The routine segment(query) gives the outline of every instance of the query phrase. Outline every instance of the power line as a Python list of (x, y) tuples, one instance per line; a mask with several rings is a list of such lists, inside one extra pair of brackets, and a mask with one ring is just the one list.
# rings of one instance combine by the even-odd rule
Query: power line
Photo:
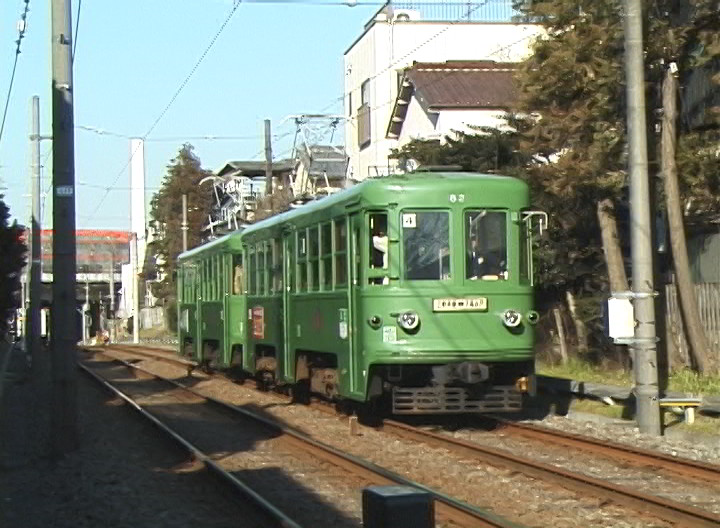
[[(235, 0), (232, 8), (228, 15), (217, 31), (204, 51), (189, 73), (175, 92), (168, 103), (141, 139), (145, 141), (156, 127), (173, 104), (183, 90), (211, 49), (237, 10), (241, 3), (239, 0)], [(114, 186), (130, 164), (141, 143), (137, 143), (139, 144), (131, 154), (127, 162), (115, 177), (110, 187)], [(100, 208), (110, 191), (106, 190), (92, 214), (90, 216), (94, 216)]]
[(71, 58), (71, 62), (74, 63), (74, 59), (76, 50), (78, 34), (79, 29), (79, 25), (81, 10), (82, 0), (78, 0), (77, 16), (75, 22), (75, 35), (73, 39), (73, 46)]
[(21, 42), (25, 35), (27, 16), (29, 9), (29, 0), (24, 0), (25, 7), (20, 20), (17, 25), (18, 29), (18, 38), (16, 41), (16, 50), (12, 72), (3, 114), (2, 123), (0, 126), (0, 142), (1, 142), (8, 110), (12, 90), (19, 56), (20, 52)]

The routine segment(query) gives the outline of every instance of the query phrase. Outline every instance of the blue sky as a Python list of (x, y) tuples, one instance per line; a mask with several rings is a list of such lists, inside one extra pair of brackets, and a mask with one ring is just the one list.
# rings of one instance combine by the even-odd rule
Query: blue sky
[[(204, 167), (213, 170), (229, 159), (263, 159), (264, 118), (273, 121), (273, 135), (288, 134), (274, 144), (274, 155), (279, 158), (290, 153), (295, 125), (280, 122), (289, 114), (342, 112), (343, 76), (343, 52), (360, 34), (364, 24), (380, 4), (350, 7), (307, 4), (274, 3), (242, 3), (187, 85), (150, 135), (145, 146), (147, 187), (158, 188), (167, 166), (186, 138), (201, 136), (241, 136), (248, 139), (211, 141), (190, 139)], [(233, 0), (82, 0), (74, 68), (75, 137), (77, 226), (81, 228), (129, 229), (129, 137), (143, 137), (170, 101), (232, 9)], [(11, 214), (24, 224), (29, 214), (30, 102), (33, 95), (40, 96), (41, 134), (51, 135), (50, 0), (32, 0), (0, 149), (0, 179)], [(16, 26), (24, 7), (24, 0), (7, 0), (0, 5), (0, 94), (3, 109), (15, 55)], [(51, 171), (50, 141), (42, 141), (43, 187), (50, 185)], [(45, 228), (51, 216), (50, 194), (45, 201)], [(72, 0), (74, 31), (78, 1)], [(108, 185), (119, 189), (110, 191), (98, 207)], [(102, 135), (79, 127), (87, 127), (108, 132)]]

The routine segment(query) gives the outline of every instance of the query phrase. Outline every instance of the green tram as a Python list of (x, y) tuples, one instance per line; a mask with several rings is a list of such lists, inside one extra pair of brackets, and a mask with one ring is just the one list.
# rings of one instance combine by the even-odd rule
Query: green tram
[(531, 240), (533, 217), (540, 215), (540, 227), (548, 221), (544, 213), (530, 210), (528, 186), (520, 180), (496, 175), (448, 172), (416, 173), (371, 180), (265, 220), (180, 255), (178, 265), (179, 353), (215, 368), (239, 368), (269, 384), (284, 385), (338, 399), (389, 405), (395, 414), (515, 411), (522, 407), (523, 393), (534, 393), (533, 326), (539, 317), (533, 308)]

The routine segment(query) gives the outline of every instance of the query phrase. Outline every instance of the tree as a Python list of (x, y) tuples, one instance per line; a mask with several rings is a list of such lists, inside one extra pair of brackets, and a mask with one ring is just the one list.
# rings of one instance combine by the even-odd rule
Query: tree
[[(596, 2), (589, 0), (538, 0), (524, 5), (529, 18), (545, 25), (546, 35), (535, 43), (533, 55), (521, 67), (517, 76), (520, 98), (517, 111), (539, 116), (529, 123), (520, 146), (528, 153), (533, 153), (545, 162), (530, 168), (529, 179), (536, 193), (544, 194), (550, 205), (549, 210), (562, 216), (559, 224), (568, 247), (581, 247), (587, 258), (587, 271), (593, 270), (592, 259), (606, 254), (611, 287), (625, 289), (617, 225), (613, 211), (626, 205), (626, 143), (624, 66), (623, 1)], [(716, 4), (708, 0), (697, 0), (687, 3), (652, 0), (646, 2), (645, 30), (652, 38), (646, 39), (646, 61), (647, 99), (650, 110), (659, 110), (662, 78), (668, 61), (675, 61), (681, 72), (687, 72), (693, 65), (719, 54), (718, 37), (712, 30), (717, 24)], [(718, 202), (709, 190), (718, 185), (713, 180), (712, 160), (699, 155), (709, 144), (697, 138), (698, 132), (683, 130), (678, 142), (678, 171), (686, 199), (717, 211)], [(659, 137), (653, 132), (657, 111), (648, 115), (650, 160), (659, 161)], [(573, 290), (588, 283), (570, 269), (567, 278), (560, 276), (563, 287)], [(690, 171), (685, 168), (701, 162), (707, 163), (705, 171)], [(567, 229), (578, 225), (595, 228), (575, 231)], [(588, 315), (597, 318), (600, 303)], [(595, 284), (602, 287), (593, 294), (602, 294), (607, 285)], [(585, 237), (582, 245), (573, 237)]]
[(15, 310), (20, 306), (22, 301), (20, 297), (21, 286), (20, 279), (25, 262), (26, 246), (22, 240), (23, 230), (16, 222), (9, 224), (9, 209), (3, 200), (4, 196), (0, 194), (0, 335), (4, 335), (8, 329), (8, 324)]
[(194, 153), (192, 145), (185, 143), (169, 164), (160, 189), (151, 200), (151, 217), (157, 236), (150, 245), (150, 251), (155, 255), (157, 268), (163, 277), (159, 287), (153, 292), (157, 297), (169, 302), (176, 298), (176, 278), (175, 273), (177, 256), (182, 252), (182, 194), (188, 194), (188, 250), (203, 243), (203, 227), (208, 217), (212, 203), (210, 193), (199, 186), (199, 181), (212, 174), (201, 167), (201, 162)]

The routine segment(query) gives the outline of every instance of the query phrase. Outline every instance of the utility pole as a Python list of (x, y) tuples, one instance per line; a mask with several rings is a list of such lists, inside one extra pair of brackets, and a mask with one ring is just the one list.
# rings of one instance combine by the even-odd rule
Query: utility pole
[(79, 443), (77, 404), (76, 344), (77, 340), (76, 281), (76, 243), (73, 102), (71, 0), (51, 0), (52, 91), (53, 135), (53, 252), (52, 359), (52, 451), (56, 458), (76, 449)]
[(630, 296), (634, 302), (635, 329), (632, 345), (634, 352), (634, 367), (636, 410), (636, 419), (641, 432), (656, 435), (662, 435), (658, 397), (657, 344), (654, 299), (652, 229), (648, 172), (644, 82), (643, 44), (642, 37), (642, 0), (625, 0), (625, 56), (630, 186), (631, 218), (632, 288)]
[(187, 194), (183, 194), (182, 197), (182, 244), (183, 252), (187, 251), (188, 247), (188, 230), (187, 203)]
[(272, 185), (272, 154), (271, 131), (271, 121), (267, 118), (264, 122), (265, 126), (265, 145), (266, 167), (265, 171), (266, 177), (266, 189), (265, 194), (269, 197), (272, 193), (273, 188)]
[(138, 345), (139, 342), (140, 309), (138, 277), (138, 237), (137, 233), (133, 233), (131, 243), (131, 256), (133, 304), (133, 342)]
[(109, 274), (109, 310), (108, 314), (109, 326), (108, 332), (110, 341), (114, 342), (116, 337), (115, 320), (115, 291), (114, 268), (115, 263), (114, 260), (114, 246), (111, 246)]
[(30, 246), (31, 250), (29, 272), (29, 309), (26, 314), (27, 319), (26, 330), (26, 350), (30, 352), (32, 359), (32, 369), (36, 375), (41, 361), (40, 348), (40, 314), (42, 298), (41, 265), (41, 208), (40, 197), (41, 193), (40, 172), (40, 139), (39, 97), (34, 95), (31, 102), (32, 126), (32, 132), (30, 136), (31, 144), (31, 177), (32, 183), (31, 196), (32, 204), (30, 240)]

